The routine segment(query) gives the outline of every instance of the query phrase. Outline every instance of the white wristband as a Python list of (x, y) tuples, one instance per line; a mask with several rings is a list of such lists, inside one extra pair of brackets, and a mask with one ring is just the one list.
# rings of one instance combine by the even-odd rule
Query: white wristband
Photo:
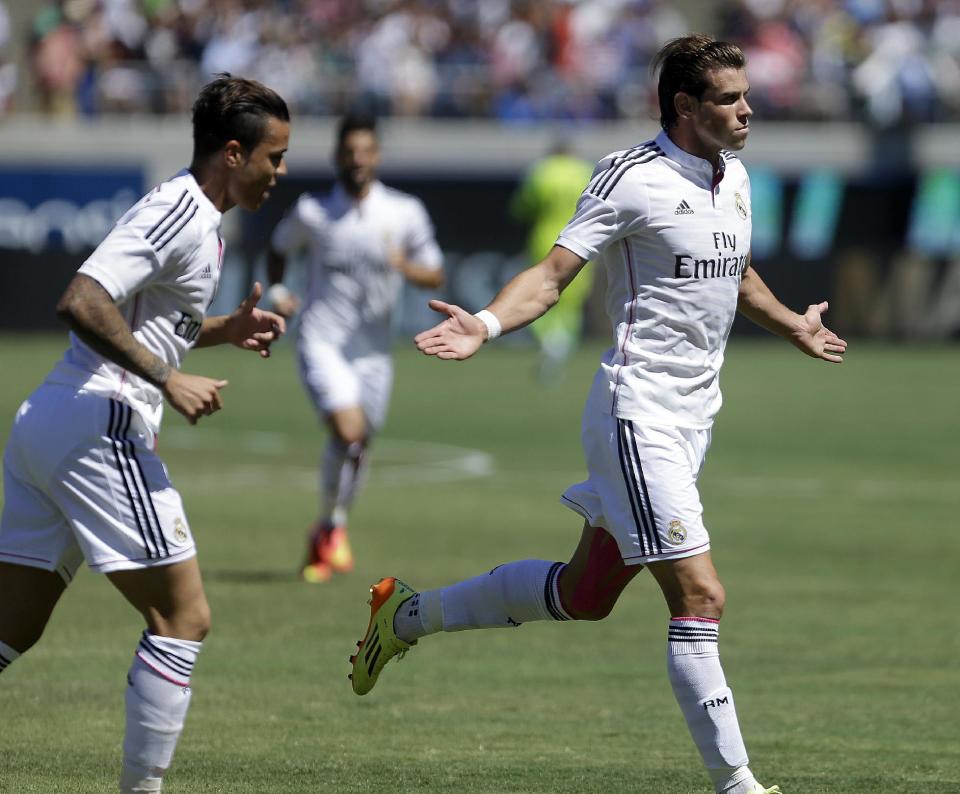
[(287, 301), (292, 295), (291, 291), (280, 281), (269, 286), (266, 292), (265, 296), (270, 304), (275, 306), (278, 301)]
[(487, 330), (487, 341), (491, 341), (501, 335), (502, 328), (499, 319), (491, 312), (485, 309), (473, 315), (483, 322)]

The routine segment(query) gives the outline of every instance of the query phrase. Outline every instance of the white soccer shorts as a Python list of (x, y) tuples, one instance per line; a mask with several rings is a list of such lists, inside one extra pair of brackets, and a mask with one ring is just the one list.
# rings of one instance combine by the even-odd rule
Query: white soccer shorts
[(711, 430), (647, 426), (588, 408), (583, 418), (582, 441), (588, 472), (588, 480), (569, 487), (561, 497), (563, 503), (585, 518), (590, 526), (604, 528), (616, 539), (624, 562), (630, 566), (691, 556), (710, 550), (709, 537), (703, 522), (702, 507), (696, 484), (710, 442)]
[(4, 503), (0, 526), (0, 560), (57, 572), (69, 583), (84, 558), (91, 569), (102, 572), (137, 569), (183, 561), (197, 553), (179, 494), (171, 485), (164, 465), (154, 451), (154, 436), (134, 410), (119, 401), (79, 391), (70, 386), (44, 383), (19, 407), (4, 456)]
[(365, 351), (356, 354), (327, 343), (301, 337), (298, 346), (298, 354), (301, 378), (319, 412), (325, 415), (337, 410), (357, 406), (362, 409), (369, 424), (374, 431), (380, 429), (385, 421), (390, 401), (393, 379), (393, 365), (390, 353)]

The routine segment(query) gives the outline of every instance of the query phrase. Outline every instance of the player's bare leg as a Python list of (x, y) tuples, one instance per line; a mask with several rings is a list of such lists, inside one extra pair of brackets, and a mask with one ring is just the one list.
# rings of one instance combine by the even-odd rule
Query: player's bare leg
[(710, 552), (675, 560), (651, 563), (648, 567), (660, 586), (671, 614), (668, 636), (668, 672), (675, 696), (717, 792), (727, 794), (777, 794), (778, 788), (765, 789), (754, 778), (748, 766), (748, 758), (741, 734), (731, 691), (727, 684), (720, 662), (718, 647), (719, 622), (724, 610), (725, 592), (713, 564)]
[[(643, 566), (625, 566), (613, 538), (604, 529), (585, 526), (579, 545), (568, 564), (543, 560), (521, 560), (498, 566), (487, 573), (446, 587), (418, 593), (394, 578), (383, 579), (371, 588), (371, 614), (366, 634), (358, 644), (360, 650), (351, 658), (353, 687), (359, 695), (372, 690), (386, 661), (407, 650), (421, 637), (441, 631), (456, 631), (481, 628), (516, 627), (525, 622), (540, 620), (602, 619), (609, 613), (622, 591)], [(368, 656), (367, 651), (375, 645), (381, 650)]]
[(357, 405), (329, 412), (326, 417), (330, 433), (322, 464), (321, 487), (322, 512), (308, 539), (307, 561), (302, 574), (307, 581), (316, 582), (327, 581), (333, 573), (346, 573), (353, 569), (354, 562), (347, 535), (347, 511), (361, 482), (369, 433), (368, 423), (362, 409)]
[(564, 609), (572, 618), (580, 620), (600, 620), (608, 616), (626, 585), (644, 569), (642, 565), (625, 565), (616, 541), (604, 528), (591, 526), (585, 522), (579, 544), (571, 559), (559, 574), (559, 592)]
[(66, 584), (59, 574), (45, 570), (0, 561), (0, 674), (11, 663), (35, 644), (40, 638), (58, 601), (66, 588)]
[(128, 676), (123, 768), (120, 783), (120, 792), (161, 791), (163, 775), (170, 764), (184, 723), (191, 696), (190, 682), (194, 664), (210, 625), (210, 613), (196, 557), (170, 565), (108, 573), (108, 578), (134, 607), (143, 615), (148, 627), (139, 641)]

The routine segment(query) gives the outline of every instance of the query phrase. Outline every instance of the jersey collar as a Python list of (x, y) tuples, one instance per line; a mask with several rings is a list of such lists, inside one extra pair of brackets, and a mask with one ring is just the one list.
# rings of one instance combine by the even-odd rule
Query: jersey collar
[(383, 183), (376, 179), (371, 182), (370, 189), (367, 194), (363, 199), (358, 200), (348, 193), (339, 181), (336, 182), (332, 190), (332, 194), (337, 203), (343, 206), (361, 205), (376, 197), (385, 189)]
[(657, 136), (655, 142), (669, 159), (692, 171), (708, 185), (715, 187), (722, 180), (725, 170), (725, 161), (723, 157), (719, 158), (718, 171), (715, 174), (713, 165), (708, 161), (689, 153), (678, 146), (671, 140), (666, 130), (662, 130)]

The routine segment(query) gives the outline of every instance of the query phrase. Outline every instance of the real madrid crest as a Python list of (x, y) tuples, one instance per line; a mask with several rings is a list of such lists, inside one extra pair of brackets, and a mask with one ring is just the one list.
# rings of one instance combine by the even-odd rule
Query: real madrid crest
[(687, 537), (687, 531), (680, 520), (675, 519), (670, 521), (668, 529), (668, 537), (671, 543), (679, 545), (685, 541)]
[(186, 542), (188, 538), (188, 534), (183, 521), (180, 517), (176, 517), (174, 524), (174, 536), (177, 542), (182, 543)]
[(748, 214), (745, 202), (739, 192), (735, 192), (734, 197), (737, 214), (744, 220), (748, 219)]

